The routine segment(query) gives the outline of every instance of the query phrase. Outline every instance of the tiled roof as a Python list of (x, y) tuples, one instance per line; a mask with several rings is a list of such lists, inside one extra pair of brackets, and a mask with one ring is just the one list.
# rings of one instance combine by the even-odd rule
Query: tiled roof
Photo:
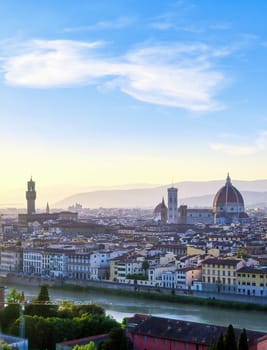
[[(157, 338), (177, 340), (185, 342), (188, 342), (200, 344), (210, 344), (213, 340), (217, 340), (221, 334), (226, 332), (226, 327), (219, 326), (185, 321), (181, 320), (169, 319), (151, 316), (151, 317), (135, 327), (133, 331), (134, 334), (138, 334), (145, 335)], [(261, 337), (265, 336), (266, 334), (262, 332), (251, 331), (247, 331), (247, 335), (249, 343), (252, 343)], [(236, 337), (238, 339), (241, 331), (240, 329), (235, 329)]]
[(237, 271), (240, 273), (245, 273), (262, 274), (267, 274), (267, 268), (259, 268), (247, 267), (243, 267)]
[(222, 259), (210, 258), (212, 259), (207, 259), (202, 262), (202, 264), (209, 264), (226, 265), (232, 265), (236, 266), (241, 260), (233, 259)]

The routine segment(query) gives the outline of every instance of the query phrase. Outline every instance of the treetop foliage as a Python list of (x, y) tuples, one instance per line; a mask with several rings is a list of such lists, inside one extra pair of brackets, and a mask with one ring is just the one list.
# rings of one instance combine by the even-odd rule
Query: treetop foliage
[[(55, 344), (62, 341), (77, 339), (100, 334), (108, 334), (113, 328), (120, 329), (124, 332), (119, 323), (111, 317), (106, 315), (104, 310), (101, 306), (92, 304), (76, 305), (68, 301), (62, 302), (59, 306), (44, 303), (50, 300), (47, 287), (42, 286), (39, 294), (32, 304), (25, 305), (25, 335), (29, 342), (29, 349), (48, 350), (55, 350)], [(4, 332), (11, 335), (18, 336), (20, 332), (21, 320), (20, 321), (21, 311), (21, 306), (18, 302), (17, 304), (10, 304), (0, 311), (0, 324)], [(17, 300), (20, 295), (15, 289), (10, 296), (11, 300)], [(86, 348), (76, 350), (94, 350), (92, 344)], [(117, 348), (122, 350), (126, 350), (123, 348)]]

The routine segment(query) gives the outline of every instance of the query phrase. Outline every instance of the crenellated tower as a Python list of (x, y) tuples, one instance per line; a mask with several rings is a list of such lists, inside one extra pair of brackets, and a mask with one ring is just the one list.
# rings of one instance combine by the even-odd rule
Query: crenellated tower
[(27, 214), (30, 215), (35, 213), (35, 202), (36, 198), (35, 183), (31, 177), (30, 181), (27, 182), (27, 189), (26, 193), (27, 205)]

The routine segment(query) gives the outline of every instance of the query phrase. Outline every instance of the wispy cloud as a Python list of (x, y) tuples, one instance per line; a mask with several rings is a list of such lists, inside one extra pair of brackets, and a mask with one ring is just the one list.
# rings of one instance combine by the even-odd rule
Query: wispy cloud
[(267, 131), (263, 131), (255, 141), (250, 144), (244, 144), (238, 145), (240, 144), (226, 143), (214, 143), (209, 146), (215, 151), (219, 151), (227, 154), (240, 156), (241, 155), (251, 155), (257, 153), (266, 149), (267, 145)]
[[(185, 109), (193, 111), (211, 111), (223, 108), (223, 106), (214, 99), (215, 94), (224, 86), (227, 80), (223, 72), (216, 69), (213, 60), (218, 58), (218, 50), (202, 44), (175, 44), (148, 46), (129, 51), (125, 55), (118, 57), (103, 57), (103, 53), (98, 50), (105, 44), (101, 42), (85, 42), (65, 40), (32, 40), (17, 47), (16, 53), (13, 47), (12, 54), (7, 54), (2, 63), (2, 68), (6, 83), (17, 86), (37, 88), (44, 88), (70, 86), (85, 84), (93, 84), (100, 87), (116, 88), (138, 100), (148, 103)], [(225, 50), (222, 56), (227, 54)]]
[(134, 17), (123, 16), (117, 18), (113, 20), (105, 21), (100, 21), (94, 24), (75, 27), (69, 27), (64, 29), (65, 32), (77, 32), (94, 31), (98, 31), (112, 29), (120, 29), (128, 27), (133, 25), (138, 20)]
[(228, 30), (232, 28), (232, 24), (229, 22), (218, 22), (214, 24), (211, 24), (209, 27), (209, 29), (215, 30), (222, 31)]

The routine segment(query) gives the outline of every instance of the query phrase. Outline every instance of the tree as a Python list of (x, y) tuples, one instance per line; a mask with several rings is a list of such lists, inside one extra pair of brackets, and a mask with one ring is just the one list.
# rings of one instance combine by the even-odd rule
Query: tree
[(210, 345), (209, 344), (208, 350), (217, 350), (217, 346), (216, 342), (213, 341)]
[(7, 297), (7, 302), (10, 303), (19, 303), (21, 300), (22, 295), (21, 294), (16, 288), (13, 288), (9, 293)]
[(80, 317), (68, 318), (51, 317), (47, 318), (36, 316), (26, 316), (26, 336), (28, 337), (30, 346), (31, 349), (50, 350), (55, 350), (55, 343), (61, 342), (67, 339), (77, 339), (100, 334), (107, 334), (112, 328), (119, 326), (117, 322), (109, 317), (90, 314), (84, 314)]
[(125, 330), (123, 328), (119, 327), (114, 327), (109, 333), (109, 340), (108, 340), (100, 345), (100, 350), (126, 350), (130, 348), (130, 346), (128, 342), (127, 343), (127, 338), (125, 334)]
[(90, 341), (90, 343), (85, 345), (75, 345), (73, 349), (74, 350), (97, 350), (97, 349), (93, 341)]
[(103, 307), (99, 305), (95, 304), (76, 305), (69, 301), (61, 301), (63, 302), (59, 305), (58, 312), (58, 316), (61, 317), (69, 317), (67, 318), (79, 317), (84, 314), (89, 314), (100, 315), (105, 316), (105, 311)]
[(50, 300), (48, 289), (46, 285), (42, 285), (40, 289), (39, 296), (38, 294), (37, 301), (40, 302), (49, 302)]
[(224, 338), (222, 333), (221, 333), (219, 338), (217, 342), (217, 350), (225, 350), (224, 342)]
[(1, 343), (0, 346), (1, 350), (12, 350), (12, 346), (8, 345), (10, 344), (5, 343)]
[(142, 264), (142, 268), (145, 272), (145, 275), (147, 275), (147, 271), (148, 271), (150, 265), (149, 264), (148, 260), (144, 260)]
[(16, 290), (18, 289), (13, 288), (10, 292), (7, 297), (7, 302), (9, 303), (0, 313), (0, 319), (1, 327), (4, 332), (7, 332), (12, 323), (20, 316), (20, 307), (19, 303), (21, 299), (21, 294)]
[(40, 289), (38, 296), (38, 297), (29, 304), (25, 305), (25, 314), (30, 315), (36, 315), (40, 316), (47, 317), (57, 316), (58, 308), (58, 306), (54, 305), (46, 304), (50, 302), (50, 299), (47, 286), (43, 285)]
[(244, 328), (240, 334), (239, 340), (238, 343), (238, 350), (247, 350), (249, 349), (247, 339), (246, 331)]
[(230, 350), (237, 350), (237, 348), (235, 336), (234, 330), (232, 325), (230, 324), (227, 329), (227, 331), (225, 335), (224, 341), (225, 345), (225, 349)]

